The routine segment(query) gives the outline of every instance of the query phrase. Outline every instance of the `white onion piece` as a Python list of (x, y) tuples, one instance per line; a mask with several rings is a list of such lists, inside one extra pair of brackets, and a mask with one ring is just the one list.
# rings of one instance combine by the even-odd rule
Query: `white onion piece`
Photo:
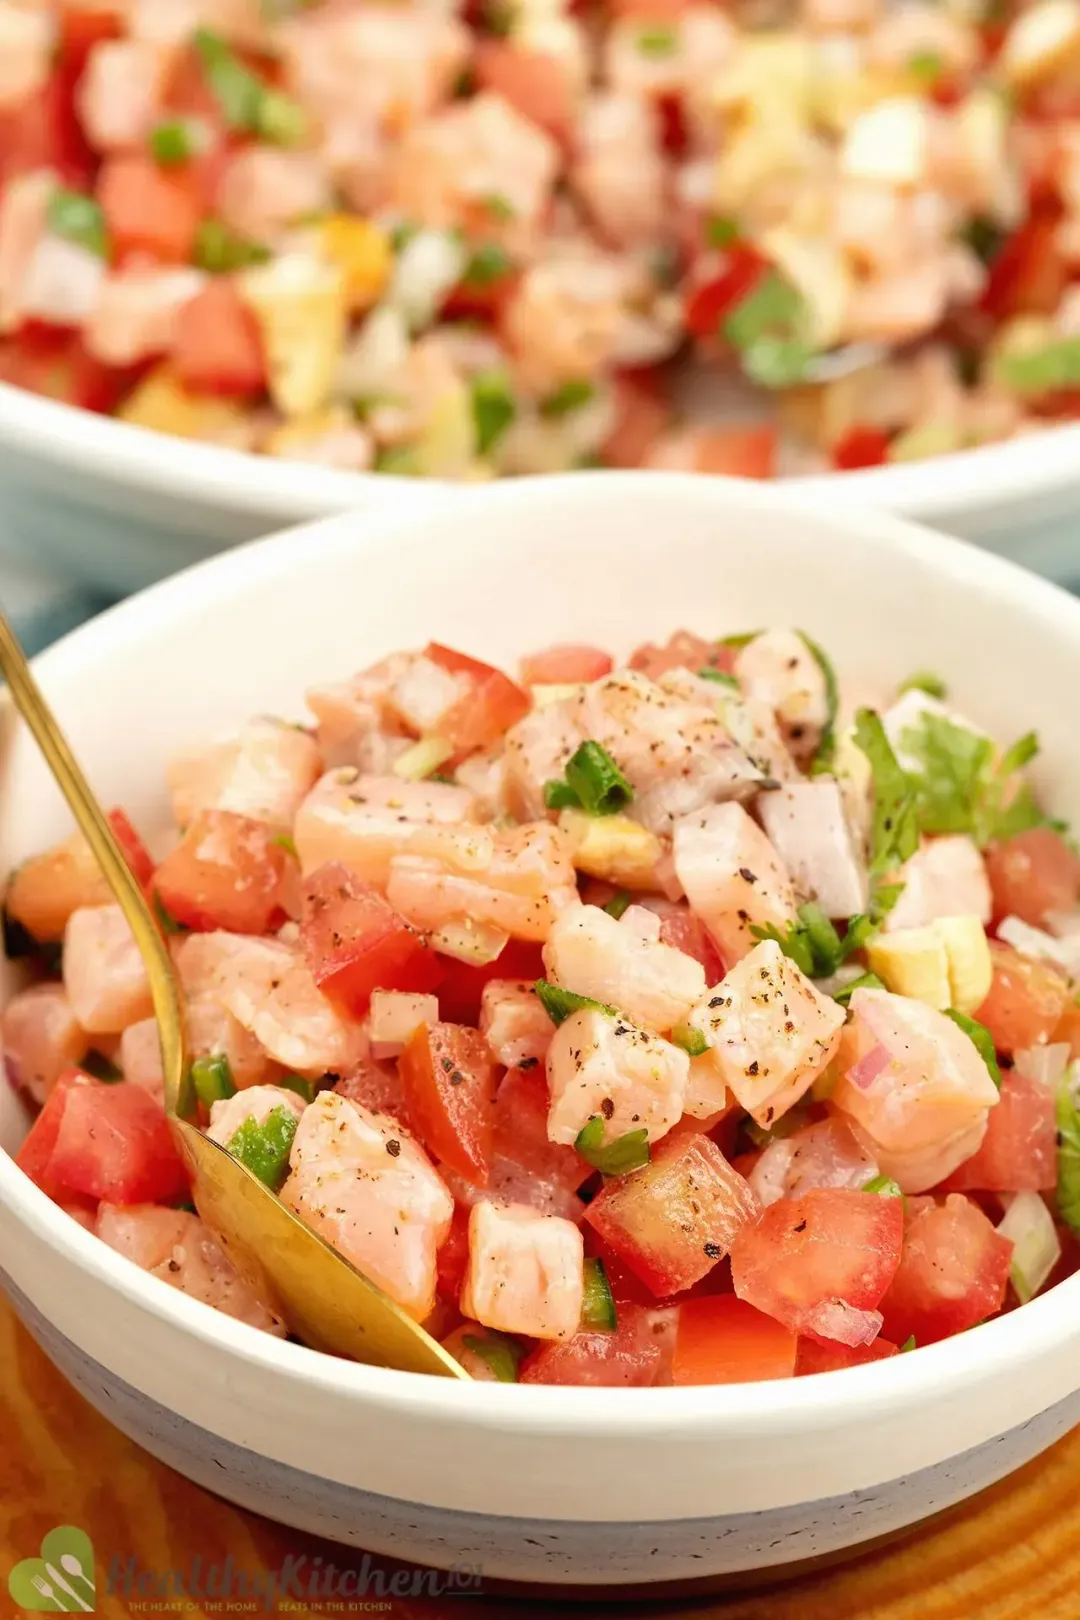
[(421, 230), (409, 240), (398, 256), (387, 300), (400, 311), (410, 329), (416, 331), (430, 325), (448, 294), (460, 280), (467, 261), (466, 249), (459, 238), (447, 231)]
[(799, 1324), (802, 1330), (854, 1347), (871, 1344), (877, 1337), (883, 1322), (882, 1312), (854, 1308), (841, 1299), (823, 1300), (805, 1314)]
[(1045, 931), (1033, 926), (1014, 916), (1008, 916), (998, 926), (997, 937), (1022, 955), (1038, 960), (1048, 960), (1067, 968), (1069, 955), (1074, 955), (1064, 943)]
[(31, 257), (24, 278), (21, 296), (24, 316), (61, 326), (80, 326), (96, 308), (108, 268), (101, 256), (73, 242), (48, 234), (40, 240)]
[(1029, 1301), (1046, 1282), (1061, 1254), (1061, 1246), (1053, 1220), (1042, 1197), (1035, 1191), (1024, 1191), (1014, 1197), (996, 1230), (1014, 1245), (1010, 1269), (1010, 1280), (1021, 1304)]
[(429, 945), (440, 953), (458, 960), (476, 965), (485, 965), (495, 960), (501, 953), (510, 937), (507, 931), (463, 918), (450, 921), (428, 935)]
[(1071, 1049), (1068, 1043), (1057, 1043), (1018, 1050), (1014, 1055), (1014, 1067), (1017, 1073), (1036, 1082), (1051, 1091), (1055, 1091), (1070, 1060)]
[(372, 1057), (378, 1062), (398, 1055), (420, 1025), (437, 1023), (439, 1016), (438, 998), (433, 995), (381, 990), (372, 993), (370, 1008), (369, 1031)]
[(395, 679), (390, 688), (389, 698), (394, 708), (407, 725), (422, 735), (435, 731), (439, 720), (468, 690), (468, 680), (455, 675), (427, 657), (419, 656), (411, 660), (407, 668)]

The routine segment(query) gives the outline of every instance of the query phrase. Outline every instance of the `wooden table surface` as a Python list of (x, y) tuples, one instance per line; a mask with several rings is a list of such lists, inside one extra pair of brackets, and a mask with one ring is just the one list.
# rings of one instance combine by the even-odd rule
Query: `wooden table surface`
[[(8, 1574), (18, 1561), (37, 1554), (42, 1537), (59, 1524), (78, 1525), (92, 1537), (97, 1559), (97, 1613), (109, 1620), (126, 1620), (131, 1613), (170, 1613), (148, 1601), (146, 1609), (104, 1590), (110, 1560), (136, 1556), (144, 1568), (167, 1570), (189, 1567), (194, 1556), (221, 1564), (231, 1553), (235, 1570), (274, 1571), (289, 1554), (319, 1556), (344, 1568), (359, 1564), (359, 1555), (272, 1524), (226, 1504), (156, 1462), (115, 1430), (66, 1385), (0, 1300), (0, 1617), (15, 1620), (24, 1615), (8, 1594)], [(641, 1614), (734, 1620), (1080, 1620), (1080, 1427), (1045, 1456), (966, 1506), (941, 1516), (919, 1532), (849, 1564), (766, 1589), (643, 1605), (584, 1603), (562, 1608), (570, 1619)], [(560, 1607), (553, 1599), (524, 1603), (464, 1596), (387, 1598), (381, 1611), (398, 1620), (490, 1620), (497, 1616), (547, 1616)], [(234, 1600), (227, 1611), (197, 1602), (182, 1611), (197, 1619), (223, 1612), (262, 1614), (261, 1605)], [(364, 1610), (341, 1600), (291, 1608), (314, 1618)], [(391, 1572), (401, 1566), (380, 1558), (378, 1566)]]

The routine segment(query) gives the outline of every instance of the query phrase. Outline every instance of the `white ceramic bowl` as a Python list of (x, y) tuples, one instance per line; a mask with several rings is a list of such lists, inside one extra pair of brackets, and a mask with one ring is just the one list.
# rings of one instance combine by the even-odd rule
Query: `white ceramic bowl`
[[(0, 486), (9, 527), (29, 555), (45, 558), (87, 585), (123, 596), (236, 543), (282, 525), (347, 509), (370, 514), (408, 503), (412, 508), (459, 492), (456, 486), (352, 473), (236, 452), (159, 435), (0, 384)], [(846, 508), (870, 507), (902, 513), (971, 539), (1060, 581), (1080, 579), (1080, 550), (1071, 527), (1080, 517), (1080, 425), (921, 463), (790, 481), (793, 493)]]
[[(1022, 1309), (940, 1345), (844, 1373), (739, 1387), (627, 1390), (464, 1385), (346, 1364), (260, 1335), (144, 1275), (63, 1215), (0, 1152), (0, 1268), (19, 1312), (49, 1354), (92, 1403), (157, 1456), (214, 1491), (304, 1530), (421, 1562), (482, 1565), (488, 1578), (603, 1585), (714, 1576), (841, 1550), (951, 1504), (1023, 1463), (1080, 1419), (1080, 1275)], [(769, 488), (667, 475), (613, 475), (516, 483), (477, 491), (426, 515), (335, 519), (234, 552), (134, 599), (60, 643), (37, 662), (42, 681), (105, 803), (122, 803), (145, 825), (163, 813), (162, 768), (172, 750), (258, 711), (297, 714), (306, 681), (343, 674), (392, 649), (438, 637), (503, 662), (554, 639), (595, 639), (622, 650), (683, 625), (716, 634), (767, 621), (802, 625), (826, 646), (842, 671), (888, 685), (917, 667), (943, 671), (961, 708), (1008, 736), (1039, 724), (1047, 754), (1042, 787), (1062, 813), (1080, 813), (1080, 764), (1073, 709), (1080, 682), (1080, 603), (995, 558), (892, 519), (800, 510)], [(6, 713), (0, 731), (0, 868), (64, 835), (69, 822), (31, 741)], [(10, 1089), (0, 1086), (0, 1142), (13, 1150), (26, 1123)]]

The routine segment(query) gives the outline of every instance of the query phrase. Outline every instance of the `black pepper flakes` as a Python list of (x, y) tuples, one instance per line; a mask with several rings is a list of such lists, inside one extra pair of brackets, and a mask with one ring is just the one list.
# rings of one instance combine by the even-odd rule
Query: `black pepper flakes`
[(751, 870), (745, 866), (740, 868), (738, 874), (747, 884), (754, 884), (757, 880), (756, 874)]
[(390, 1156), (395, 1158), (399, 1156), (401, 1152), (401, 1142), (397, 1139), (392, 1138), (386, 1141), (386, 1151)]
[(613, 1116), (615, 1110), (613, 1098), (605, 1097), (600, 1104), (600, 1111), (605, 1120), (610, 1120)]
[(719, 1245), (714, 1242), (706, 1242), (703, 1246), (703, 1252), (705, 1256), (712, 1260), (718, 1260), (721, 1256), (721, 1249)]
[(749, 1075), (757, 1075), (759, 1071), (759, 1065), (758, 1060), (752, 1060), (748, 1066), (746, 1072)]

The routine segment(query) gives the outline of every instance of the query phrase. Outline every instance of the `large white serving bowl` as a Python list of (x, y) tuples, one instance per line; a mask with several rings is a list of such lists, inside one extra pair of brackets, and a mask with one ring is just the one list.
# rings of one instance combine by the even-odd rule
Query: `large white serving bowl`
[[(289, 523), (344, 510), (375, 514), (408, 503), (411, 508), (460, 493), (458, 485), (349, 473), (173, 439), (0, 384), (0, 488), (7, 524), (29, 554), (51, 561), (79, 581), (122, 596), (237, 543)], [(912, 516), (1016, 559), (1051, 578), (1072, 582), (1080, 576), (1080, 426), (1053, 429), (1014, 441), (923, 462), (790, 481), (786, 486), (799, 496), (847, 508), (870, 507)]]
[[(1080, 1275), (1019, 1310), (940, 1345), (842, 1373), (747, 1386), (624, 1390), (466, 1385), (357, 1366), (270, 1339), (177, 1293), (113, 1253), (60, 1211), (0, 1151), (0, 1274), (28, 1328), (87, 1399), (155, 1455), (215, 1492), (301, 1529), (422, 1563), (482, 1565), (488, 1578), (602, 1585), (715, 1576), (840, 1551), (948, 1506), (1020, 1465), (1080, 1420)], [(163, 768), (172, 751), (259, 711), (298, 715), (305, 682), (343, 675), (393, 649), (436, 637), (498, 662), (555, 640), (595, 640), (621, 651), (682, 626), (717, 634), (766, 623), (804, 626), (850, 676), (886, 689), (915, 667), (943, 672), (959, 707), (1007, 738), (1038, 724), (1046, 751), (1040, 787), (1060, 813), (1080, 812), (1074, 697), (1080, 686), (1080, 603), (995, 557), (893, 519), (799, 507), (771, 488), (672, 475), (608, 475), (512, 483), (474, 492), (423, 513), (337, 518), (238, 550), (131, 600), (63, 641), (36, 662), (42, 682), (102, 797), (149, 827), (164, 814)], [(0, 869), (65, 835), (69, 820), (27, 733), (5, 711), (0, 728)], [(0, 1144), (15, 1150), (27, 1122), (10, 1088), (0, 1086)]]

